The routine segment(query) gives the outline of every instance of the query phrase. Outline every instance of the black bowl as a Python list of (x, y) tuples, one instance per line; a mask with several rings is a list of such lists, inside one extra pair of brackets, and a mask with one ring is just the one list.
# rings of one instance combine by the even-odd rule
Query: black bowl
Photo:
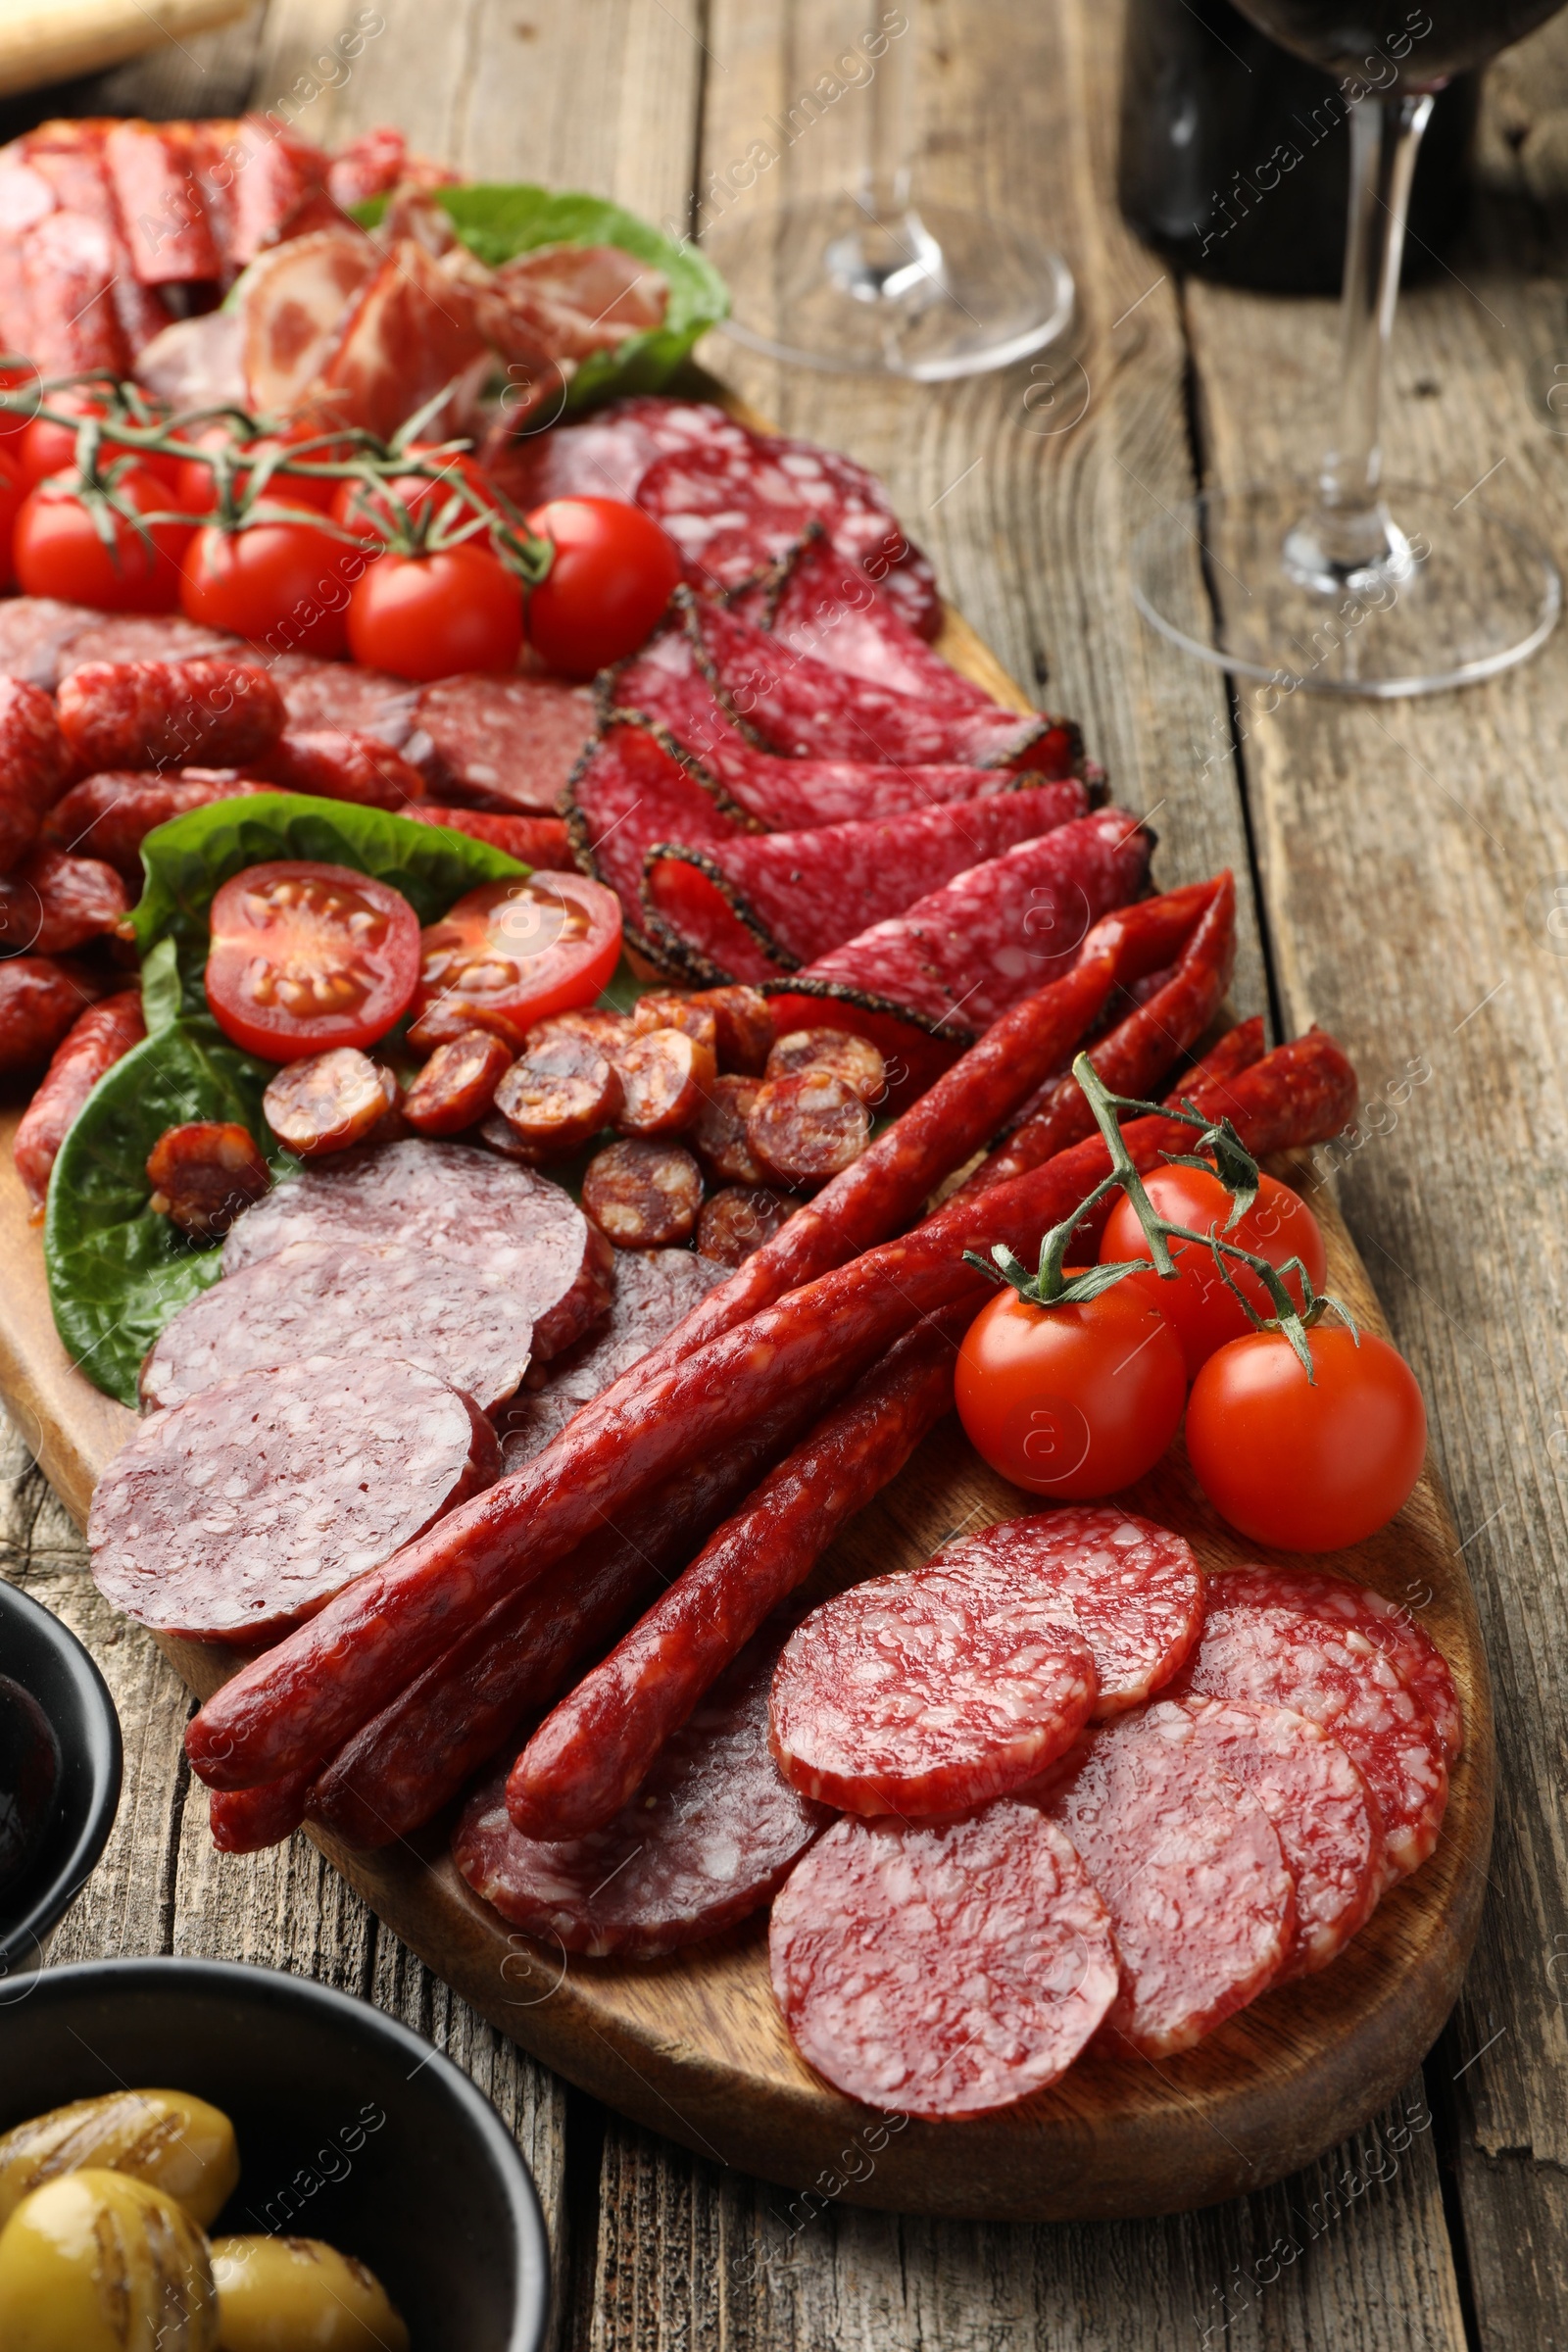
[(0, 2131), (66, 2101), (125, 2086), (185, 2088), (222, 2109), (235, 2124), (242, 2169), (239, 2185), (212, 2231), (318, 2237), (369, 2264), (408, 2323), (414, 2352), (539, 2352), (549, 2313), (549, 2247), (529, 2170), (500, 2117), (467, 2078), (420, 2036), (373, 2007), (309, 1980), (234, 1963), (146, 1958), (43, 1969), (0, 1991)]
[[(0, 1582), (0, 1676), (21, 1688), (52, 1732), (58, 1770), (36, 1843), (21, 1874), (0, 1886), (0, 1978), (20, 1966), (35, 1968), (42, 1959), (42, 1939), (77, 1895), (100, 1857), (117, 1813), (122, 1780), (122, 1741), (114, 1702), (96, 1665), (73, 1633), (47, 1610), (13, 1586)], [(13, 1724), (17, 1714), (15, 1697), (0, 1685), (0, 1704)]]

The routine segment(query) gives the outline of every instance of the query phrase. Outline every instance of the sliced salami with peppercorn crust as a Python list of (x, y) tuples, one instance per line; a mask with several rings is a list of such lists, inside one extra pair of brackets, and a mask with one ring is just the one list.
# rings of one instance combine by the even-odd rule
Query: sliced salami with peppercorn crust
[(1065, 1835), (1031, 1805), (1004, 1800), (956, 1823), (842, 1820), (807, 1854), (774, 1903), (768, 1939), (772, 1985), (791, 2036), (807, 2061), (840, 2090), (868, 2104), (935, 2120), (968, 2117), (1008, 2106), (1055, 2082), (1091, 2040), (1117, 1993), (1117, 1961), (1106, 1907)]
[(1281, 1607), (1354, 1628), (1377, 1647), (1431, 1716), (1451, 1763), (1462, 1751), (1464, 1740), (1463, 1712), (1448, 1665), (1411, 1612), (1369, 1588), (1327, 1572), (1257, 1565), (1227, 1571), (1209, 1578), (1209, 1605), (1217, 1609), (1249, 1606)]
[(774, 1756), (795, 1788), (857, 1814), (929, 1815), (969, 1810), (1027, 1783), (1074, 1744), (1098, 1694), (1092, 1653), (1077, 1629), (1011, 1603), (992, 1583), (928, 1569), (867, 1581), (819, 1606), (789, 1639), (774, 1678), (769, 1728)]
[(743, 821), (731, 807), (706, 794), (652, 733), (639, 727), (615, 723), (598, 741), (576, 770), (562, 808), (582, 869), (616, 892), (621, 904), (628, 942), (655, 962), (668, 964), (668, 956), (641, 930), (640, 887), (646, 852), (658, 841), (680, 841), (698, 849), (722, 843), (742, 828)]
[(790, 552), (773, 582), (737, 602), (736, 610), (765, 628), (785, 647), (900, 693), (922, 698), (933, 707), (956, 711), (996, 711), (995, 698), (946, 662), (908, 622), (885, 590), (858, 564), (843, 557), (814, 524)]
[(1243, 1699), (1290, 1708), (1318, 1724), (1346, 1748), (1367, 1783), (1380, 1812), (1383, 1838), (1380, 1890), (1421, 1866), (1435, 1848), (1446, 1802), (1447, 1773), (1443, 1743), (1430, 1715), (1404, 1685), (1385, 1655), (1355, 1628), (1287, 1610), (1245, 1605), (1209, 1610), (1200, 1644), (1170, 1690), (1171, 1697), (1191, 1694)]
[(1177, 1534), (1114, 1507), (1066, 1507), (1006, 1521), (944, 1546), (928, 1565), (1009, 1594), (1019, 1605), (1076, 1628), (1090, 1646), (1100, 1687), (1093, 1714), (1100, 1721), (1138, 1705), (1177, 1672), (1198, 1640), (1203, 1620), (1203, 1578), (1188, 1544)]
[(154, 1630), (246, 1644), (272, 1640), (494, 1479), (500, 1459), (494, 1434), (469, 1400), (432, 1373), (385, 1358), (313, 1358), (221, 1382), (175, 1408), (155, 1414), (108, 1466), (94, 1494), (88, 1531), (94, 1578), (114, 1604)]
[(1276, 1831), (1297, 1892), (1294, 1939), (1280, 1971), (1281, 1978), (1323, 1969), (1365, 1923), (1376, 1903), (1381, 1882), (1381, 1823), (1367, 1784), (1346, 1750), (1318, 1726), (1291, 1710), (1243, 1700), (1192, 1697), (1179, 1702), (1197, 1726), (1199, 1753), (1242, 1783), (1258, 1798)]
[(1260, 1801), (1236, 1779), (1204, 1759), (1196, 1724), (1178, 1708), (1161, 1706), (1098, 1728), (1065, 1764), (1042, 1801), (1071, 1839), (1109, 1913), (1121, 1965), (1121, 1986), (1103, 2028), (1108, 2044), (1158, 2059), (1191, 2047), (1274, 1982), (1291, 1948), (1295, 1925), (1295, 1890), (1278, 1837)]
[(777, 1644), (764, 1639), (740, 1658), (671, 1740), (632, 1801), (611, 1824), (582, 1838), (548, 1843), (522, 1837), (505, 1809), (505, 1775), (486, 1784), (469, 1803), (453, 1838), (454, 1859), (467, 1883), (513, 1924), (575, 1951), (598, 1955), (631, 1951), (647, 1958), (710, 1936), (763, 1904), (829, 1819), (825, 1809), (795, 1793), (778, 1775), (767, 1748), (767, 1691)]

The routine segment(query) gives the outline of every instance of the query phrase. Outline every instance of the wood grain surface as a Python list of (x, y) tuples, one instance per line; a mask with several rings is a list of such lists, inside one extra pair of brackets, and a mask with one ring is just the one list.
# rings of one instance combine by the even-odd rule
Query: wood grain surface
[[(1455, 2024), (1374, 2128), (1271, 2191), (1169, 2221), (1058, 2227), (921, 2222), (852, 2209), (803, 2180), (792, 2198), (569, 2094), (433, 1987), (304, 1843), (249, 1863), (211, 1856), (177, 1763), (186, 1697), (149, 1643), (96, 1602), (70, 1523), (18, 1445), (7, 1497), (6, 1566), (86, 1633), (114, 1682), (128, 1733), (126, 1799), (106, 1865), (55, 1937), (55, 1956), (188, 1947), (335, 1973), (453, 2040), (518, 2122), (540, 2174), (562, 2274), (560, 2340), (597, 2352), (817, 2352), (817, 2347), (1120, 2352), (1224, 2343), (1235, 2352), (1527, 2352), (1568, 2340), (1568, 2188), (1560, 2145), (1568, 2107), (1568, 1847), (1561, 1812), (1564, 1501), (1563, 993), (1544, 922), (1567, 863), (1559, 788), (1568, 725), (1564, 640), (1511, 680), (1396, 711), (1296, 710), (1236, 743), (1222, 682), (1142, 631), (1126, 592), (1122, 558), (1151, 497), (1170, 503), (1207, 467), (1308, 462), (1333, 376), (1332, 307), (1182, 287), (1124, 232), (1112, 200), (1119, 6), (929, 0), (924, 172), (1051, 229), (1076, 270), (1085, 314), (1065, 353), (978, 383), (923, 393), (787, 372), (720, 348), (724, 372), (768, 413), (878, 465), (953, 595), (1016, 673), (1082, 718), (1127, 806), (1157, 810), (1162, 872), (1177, 879), (1229, 858), (1254, 882), (1236, 999), (1290, 1022), (1332, 1016), (1372, 1080), (1426, 1052), (1441, 1079), (1346, 1161), (1341, 1198), (1398, 1339), (1422, 1378), (1492, 1659), (1503, 1767), (1488, 1917)], [(306, 134), (329, 138), (391, 118), (465, 168), (599, 187), (660, 220), (702, 226), (701, 202), (781, 92), (790, 104), (879, 11), (813, 14), (797, 0), (457, 0), (440, 14), (398, 0), (346, 84), (313, 68), (352, 13), (344, 0), (269, 0), (230, 32), (183, 41), (111, 76), (0, 110), (7, 131), (49, 112), (189, 113), (288, 104)], [(1568, 545), (1564, 483), (1568, 21), (1505, 55), (1488, 78), (1477, 219), (1465, 245), (1400, 316), (1391, 378), (1391, 437), (1422, 434), (1458, 492), (1503, 457), (1486, 496)]]

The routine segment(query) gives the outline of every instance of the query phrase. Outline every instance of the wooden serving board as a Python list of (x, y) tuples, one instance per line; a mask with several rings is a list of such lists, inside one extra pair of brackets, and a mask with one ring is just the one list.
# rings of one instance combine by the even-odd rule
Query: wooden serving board
[[(1436, 1854), (1384, 1901), (1364, 1932), (1327, 1971), (1268, 1993), (1192, 2051), (1172, 2061), (1081, 2060), (1056, 2086), (1001, 2115), (956, 2124), (886, 2124), (816, 2080), (789, 2043), (767, 1984), (765, 1915), (662, 1962), (627, 1964), (569, 1956), (513, 1930), (466, 1887), (447, 1855), (446, 1823), (373, 1855), (354, 1852), (312, 1828), (308, 1833), (382, 1920), (501, 2031), (603, 2101), (703, 2155), (780, 2182), (795, 2197), (971, 2218), (1071, 2220), (1172, 2213), (1258, 2189), (1300, 2167), (1364, 2122), (1411, 2076), (1450, 2011), (1477, 1933), (1491, 1842), (1496, 1764), (1489, 1682), (1476, 1609), (1446, 1502), (1430, 1467), (1400, 1516), (1368, 1544), (1323, 1560), (1415, 1609), (1451, 1663), (1469, 1728)], [(136, 1426), (134, 1416), (94, 1390), (69, 1363), (52, 1325), (38, 1239), (9, 1153), (16, 1113), (0, 1116), (0, 1394), (78, 1525), (103, 1466)], [(846, 1530), (816, 1572), (818, 1592), (920, 1562), (947, 1540), (1031, 1506), (981, 1463), (950, 1415), (893, 1485)], [(1268, 1555), (1235, 1538), (1210, 1512), (1178, 1450), (1126, 1497), (1130, 1508), (1181, 1531), (1209, 1569)], [(1280, 1160), (1274, 1170), (1307, 1191), (1328, 1239), (1329, 1284), (1366, 1329), (1385, 1330), (1374, 1292), (1333, 1202), (1305, 1167)], [(941, 650), (1001, 699), (1026, 707), (988, 651), (955, 615)], [(222, 1649), (169, 1640), (162, 1644), (193, 1690), (208, 1696), (233, 1664)]]

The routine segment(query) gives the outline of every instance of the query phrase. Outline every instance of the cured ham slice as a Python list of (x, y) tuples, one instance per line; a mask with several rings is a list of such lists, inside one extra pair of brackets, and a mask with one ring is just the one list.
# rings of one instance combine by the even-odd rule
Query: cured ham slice
[(369, 277), (320, 374), (320, 384), (335, 419), (365, 427), (387, 439), (440, 390), (491, 369), (494, 355), (480, 327), (473, 295), (447, 275), (420, 243), (404, 238)]
[(348, 308), (374, 277), (381, 261), (374, 244), (361, 230), (346, 223), (293, 239), (266, 258), (251, 274), (237, 299), (243, 323), (243, 373), (251, 407), (276, 414), (295, 407), (322, 372), (337, 348)]

